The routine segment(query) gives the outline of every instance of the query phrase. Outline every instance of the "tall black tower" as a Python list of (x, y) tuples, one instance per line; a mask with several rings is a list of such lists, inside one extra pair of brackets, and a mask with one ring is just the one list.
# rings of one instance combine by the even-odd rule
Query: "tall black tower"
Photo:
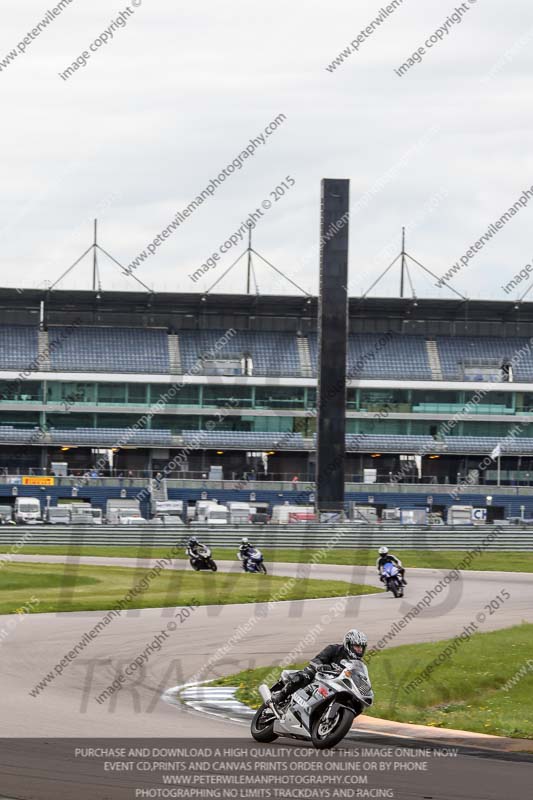
[(318, 325), (319, 337), (319, 351), (317, 409), (317, 424), (316, 503), (318, 511), (341, 511), (344, 506), (345, 412), (346, 408), (346, 353), (348, 326), (348, 243), (349, 221), (349, 179), (323, 179), (321, 190), (320, 288)]

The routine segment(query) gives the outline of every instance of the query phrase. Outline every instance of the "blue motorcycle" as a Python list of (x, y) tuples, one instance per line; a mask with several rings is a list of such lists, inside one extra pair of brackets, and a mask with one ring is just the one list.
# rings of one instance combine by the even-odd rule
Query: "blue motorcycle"
[(252, 548), (246, 557), (243, 562), (245, 572), (252, 573), (258, 573), (267, 574), (267, 570), (264, 564), (264, 561), (262, 553), (258, 548)]
[(404, 589), (402, 579), (398, 568), (393, 562), (387, 562), (382, 569), (382, 580), (385, 582), (387, 590), (392, 592), (395, 598), (401, 598), (404, 594)]

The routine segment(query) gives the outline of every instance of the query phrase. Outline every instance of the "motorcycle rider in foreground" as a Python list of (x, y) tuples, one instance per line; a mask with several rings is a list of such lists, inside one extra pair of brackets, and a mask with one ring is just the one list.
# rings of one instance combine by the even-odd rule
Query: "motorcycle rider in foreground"
[(282, 690), (272, 693), (272, 702), (277, 706), (288, 700), (295, 691), (306, 686), (311, 683), (322, 665), (327, 665), (342, 671), (341, 660), (362, 660), (367, 647), (368, 641), (366, 635), (357, 629), (351, 629), (345, 635), (342, 644), (331, 644), (327, 646), (316, 655), (304, 669), (289, 675), (286, 684)]
[(405, 570), (399, 558), (390, 553), (387, 547), (383, 546), (378, 549), (379, 556), (376, 562), (376, 566), (381, 581), (383, 581), (382, 567), (387, 563), (394, 563), (398, 569), (403, 585), (407, 585), (404, 575), (405, 574)]

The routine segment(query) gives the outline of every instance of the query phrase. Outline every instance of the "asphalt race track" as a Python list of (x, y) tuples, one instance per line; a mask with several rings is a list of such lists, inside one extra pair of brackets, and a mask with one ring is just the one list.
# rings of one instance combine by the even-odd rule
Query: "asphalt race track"
[[(322, 626), (315, 642), (303, 646), (296, 660), (307, 660), (327, 643), (341, 640), (346, 628), (357, 626), (367, 633), (371, 647), (431, 589), (436, 593), (431, 605), (395, 635), (392, 645), (452, 638), (475, 620), (481, 632), (533, 620), (533, 575), (520, 573), (464, 572), (437, 594), (435, 588), (446, 574), (443, 570), (409, 570), (405, 600), (396, 600), (389, 593), (350, 598), (342, 610), (338, 598), (251, 605), (210, 606), (193, 609), (188, 618), (176, 623), (176, 609), (146, 609), (123, 612), (88, 643), (84, 651), (34, 697), (29, 693), (107, 612), (102, 611), (28, 615), (18, 621), (1, 644), (2, 690), (0, 697), (1, 736), (11, 739), (27, 737), (181, 737), (235, 739), (248, 736), (245, 728), (238, 723), (191, 712), (160, 697), (166, 690), (193, 681), (208, 680), (252, 667), (276, 663), (283, 659), (313, 627)], [(466, 751), (455, 760), (453, 771), (442, 764), (430, 779), (421, 775), (402, 775), (395, 798), (479, 798), (485, 800), (526, 797), (517, 786), (533, 785), (533, 764), (522, 762), (520, 755), (470, 754)], [(319, 565), (269, 564), (270, 574), (291, 577), (335, 578), (378, 585), (374, 568)], [(140, 655), (162, 629), (168, 633), (159, 651), (151, 654), (148, 663), (112, 697), (99, 704), (96, 700), (124, 668)], [(9, 777), (18, 758), (14, 741), (0, 755), (0, 797), (49, 797), (45, 794), (17, 794)], [(36, 746), (32, 749), (36, 780), (45, 785), (46, 751)], [(150, 564), (133, 559), (84, 557), (79, 562), (128, 566)], [(511, 597), (493, 614), (486, 608), (504, 589)], [(19, 556), (12, 560), (64, 562), (66, 558), (60, 556)], [(388, 742), (387, 738), (355, 733), (361, 741)], [(241, 567), (228, 561), (218, 567), (230, 572)], [(0, 631), (14, 616), (0, 616)], [(198, 573), (199, 582), (209, 580), (210, 573)], [(176, 561), (173, 565), (181, 569), (186, 562)], [(398, 676), (399, 683), (409, 676)]]

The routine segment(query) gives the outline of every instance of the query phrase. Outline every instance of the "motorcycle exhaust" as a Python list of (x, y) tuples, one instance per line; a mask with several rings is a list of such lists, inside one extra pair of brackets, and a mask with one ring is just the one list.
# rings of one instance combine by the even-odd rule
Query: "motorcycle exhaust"
[(260, 695), (262, 699), (265, 703), (270, 703), (272, 698), (270, 690), (266, 684), (261, 684), (258, 689)]
[(267, 685), (262, 684), (258, 687), (258, 691), (262, 699), (266, 705), (268, 705), (278, 720), (282, 720), (282, 717), (272, 702), (272, 697), (271, 692)]

